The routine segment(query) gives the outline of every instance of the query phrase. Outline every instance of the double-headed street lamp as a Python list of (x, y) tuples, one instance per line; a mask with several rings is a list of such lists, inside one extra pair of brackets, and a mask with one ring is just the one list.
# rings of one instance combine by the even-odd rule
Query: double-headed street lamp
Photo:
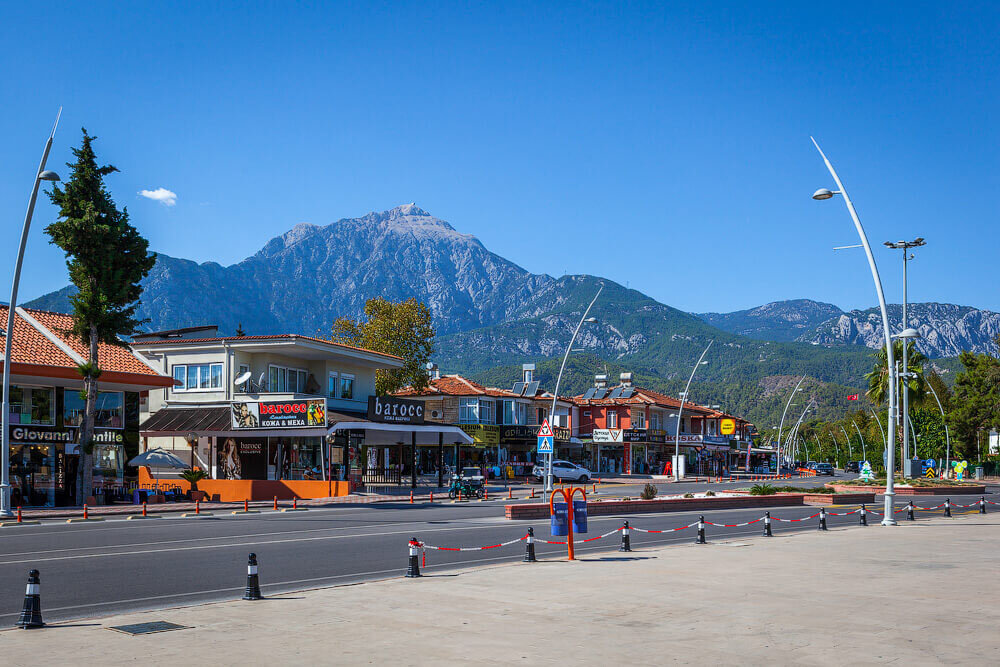
[[(890, 384), (894, 381), (895, 364), (887, 310), (883, 289), (873, 254), (862, 224), (843, 184), (832, 165), (815, 140), (811, 138), (836, 184), (839, 190), (834, 191), (822, 188), (813, 193), (813, 198), (819, 200), (831, 199), (835, 194), (840, 194), (843, 198), (865, 251), (878, 299), (882, 318), (883, 332), (887, 355), (887, 365), (890, 375)], [(882, 525), (896, 525), (894, 518), (894, 462), (896, 405), (890, 391), (888, 435), (887, 477)]]
[[(549, 414), (550, 420), (550, 426), (554, 420), (561, 378), (569, 355), (572, 350), (576, 338), (582, 326), (585, 322), (592, 323), (598, 322), (596, 318), (588, 317), (589, 313), (591, 309), (603, 290), (603, 283), (601, 283), (597, 293), (585, 310), (573, 334), (565, 352), (555, 386), (551, 409)], [(553, 436), (553, 451), (549, 452), (546, 468), (546, 480), (545, 491), (550, 492), (553, 490), (552, 477), (552, 465), (554, 457), (554, 445), (555, 439)]]
[(43, 153), (34, 181), (23, 226), (15, 264), (4, 342), (4, 357), (2, 386), (2, 404), (0, 408), (2, 412), (2, 433), (0, 433), (0, 517), (9, 517), (13, 515), (11, 504), (9, 477), (10, 460), (9, 427), (10, 386), (13, 340), (13, 331), (20, 276), (28, 235), (39, 188), (42, 181), (60, 181), (59, 177), (55, 172), (44, 170), (61, 113), (61, 107), (44, 148)]
[(681, 397), (680, 404), (676, 419), (675, 442), (675, 453), (673, 462), (674, 478), (675, 483), (680, 481), (680, 455), (679, 451), (680, 439), (679, 441), (683, 410), (689, 391), (690, 385), (697, 370), (700, 366), (709, 363), (703, 359), (714, 342), (713, 338), (701, 354), (698, 360), (693, 368)]
[(783, 425), (788, 409), (791, 405), (794, 398), (797, 392), (801, 391), (800, 386), (805, 379), (805, 375), (803, 375), (798, 382), (789, 397), (783, 412), (779, 426), (779, 431), (778, 435), (776, 457), (777, 457), (776, 470), (777, 474), (781, 474), (781, 440)]

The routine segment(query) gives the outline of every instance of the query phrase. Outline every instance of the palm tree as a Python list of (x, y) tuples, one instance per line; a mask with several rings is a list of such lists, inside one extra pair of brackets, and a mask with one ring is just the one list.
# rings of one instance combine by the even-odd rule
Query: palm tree
[[(888, 375), (886, 350), (884, 345), (880, 350), (872, 355), (876, 360), (873, 370), (865, 376), (868, 382), (868, 389), (865, 394), (874, 405), (881, 405), (886, 402), (888, 389)], [(908, 357), (907, 370), (915, 374), (906, 384), (909, 402), (911, 406), (922, 400), (927, 392), (923, 366), (928, 359), (915, 349), (914, 341), (907, 341), (907, 351)], [(896, 339), (893, 343), (895, 359), (901, 359), (903, 350), (902, 341)], [(904, 386), (901, 382), (900, 389)]]

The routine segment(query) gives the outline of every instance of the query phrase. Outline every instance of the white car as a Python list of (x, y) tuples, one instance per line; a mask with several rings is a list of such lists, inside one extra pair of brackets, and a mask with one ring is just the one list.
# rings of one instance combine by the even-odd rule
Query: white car
[[(583, 467), (564, 460), (554, 460), (552, 466), (552, 474), (554, 479), (558, 481), (567, 480), (586, 483), (590, 479), (591, 475), (590, 471)], [(540, 481), (544, 481), (546, 474), (546, 467), (543, 463), (532, 467), (532, 476)]]

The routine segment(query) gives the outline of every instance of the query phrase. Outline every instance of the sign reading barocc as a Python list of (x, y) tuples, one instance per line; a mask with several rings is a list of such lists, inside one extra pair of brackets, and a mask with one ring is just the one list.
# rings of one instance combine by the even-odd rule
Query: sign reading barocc
[(376, 422), (406, 424), (424, 424), (424, 405), (423, 401), (409, 400), (386, 396), (369, 396), (368, 403), (368, 419)]
[(324, 399), (275, 401), (263, 402), (232, 402), (232, 428), (238, 429), (326, 427), (326, 403)]

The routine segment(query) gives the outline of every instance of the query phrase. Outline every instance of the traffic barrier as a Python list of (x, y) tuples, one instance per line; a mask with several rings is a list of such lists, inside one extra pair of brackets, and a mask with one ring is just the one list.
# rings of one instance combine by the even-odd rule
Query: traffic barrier
[(695, 544), (706, 544), (705, 531), (705, 522), (703, 516), (699, 516), (699, 519), (697, 523), (698, 527), (698, 532)]
[(621, 531), (621, 542), (618, 551), (623, 552), (631, 552), (630, 539), (630, 526), (628, 521), (624, 521)]
[(951, 509), (950, 498), (946, 498), (944, 505), (944, 510), (945, 508), (944, 515), (946, 517), (952, 517)]
[(243, 510), (235, 510), (230, 513), (234, 515), (240, 514), (260, 513), (260, 510), (251, 510), (248, 504), (248, 500), (244, 499), (243, 504)]
[(508, 487), (508, 499), (513, 499), (512, 491), (512, 487)]
[(414, 495), (412, 490), (409, 495), (409, 503), (412, 504), (414, 503)]
[(431, 503), (431, 505), (434, 501), (434, 495), (432, 490), (429, 494), (429, 503)]
[(906, 507), (907, 514), (906, 519), (909, 521), (915, 521), (914, 514), (914, 507), (911, 499)]
[(525, 555), (522, 562), (536, 562), (536, 558), (534, 542), (534, 535), (533, 528), (529, 526), (526, 538), (526, 548)]
[(38, 569), (33, 569), (29, 571), (23, 607), (16, 626), (25, 629), (41, 628), (45, 625), (42, 618), (40, 602), (40, 578)]
[(23, 523), (22, 511), (22, 507), (20, 505), (17, 507), (17, 511), (16, 522), (19, 524)]
[(979, 513), (982, 514), (986, 514), (985, 500), (984, 497), (981, 497), (979, 503)]
[(273, 496), (273, 510), (276, 511), (278, 510), (278, 500), (277, 496)]
[(87, 504), (83, 504), (83, 517), (73, 517), (66, 520), (67, 523), (72, 523), (92, 521), (104, 521), (104, 517), (89, 517), (89, 508)]
[(282, 508), (280, 511), (284, 513), (289, 512), (299, 512), (308, 511), (308, 508), (298, 508), (297, 503), (297, 497), (293, 497), (293, 504), (291, 508)]
[(864, 526), (868, 526), (867, 517), (867, 511), (866, 506), (862, 503), (861, 509), (859, 513), (859, 525)]
[(773, 537), (771, 523), (770, 511), (766, 511), (764, 518), (764, 530), (763, 537)]
[(412, 537), (408, 544), (409, 550), (409, 555), (408, 568), (405, 577), (410, 578), (420, 577), (419, 551), (421, 544), (416, 537)]
[(258, 565), (257, 557), (255, 553), (250, 553), (248, 558), (247, 575), (247, 582), (244, 595), (242, 600), (259, 600), (263, 598), (261, 593), (259, 584)]
[(818, 530), (822, 531), (826, 531), (828, 530), (827, 526), (827, 522), (825, 508), (820, 508)]

